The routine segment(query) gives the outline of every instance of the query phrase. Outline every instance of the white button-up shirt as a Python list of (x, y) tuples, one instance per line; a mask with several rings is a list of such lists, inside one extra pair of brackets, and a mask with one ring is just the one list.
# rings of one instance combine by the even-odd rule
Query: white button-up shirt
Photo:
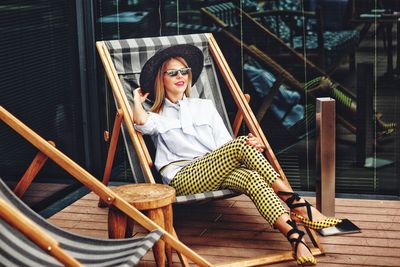
[[(222, 119), (211, 100), (195, 98), (187, 98), (185, 97), (175, 104), (166, 99), (162, 110), (159, 114), (150, 112), (147, 121), (142, 125), (135, 124), (135, 128), (142, 133), (151, 135), (156, 148), (155, 167), (159, 170), (163, 167), (169, 164), (169, 166), (163, 169), (161, 173), (164, 183), (168, 184), (182, 167), (189, 163), (196, 158), (204, 155), (214, 150), (232, 139)], [(182, 160), (188, 160), (186, 163), (172, 163)]]

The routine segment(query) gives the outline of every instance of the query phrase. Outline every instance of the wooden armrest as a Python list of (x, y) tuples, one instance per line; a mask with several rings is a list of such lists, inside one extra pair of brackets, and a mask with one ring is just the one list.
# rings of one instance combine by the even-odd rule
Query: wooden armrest
[[(31, 184), (32, 182), (47, 160), (49, 158), (45, 154), (40, 151), (39, 151), (26, 171), (14, 189), (14, 193), (20, 198), (21, 198)], [(55, 143), (52, 141), (48, 141), (51, 146), (55, 147)]]

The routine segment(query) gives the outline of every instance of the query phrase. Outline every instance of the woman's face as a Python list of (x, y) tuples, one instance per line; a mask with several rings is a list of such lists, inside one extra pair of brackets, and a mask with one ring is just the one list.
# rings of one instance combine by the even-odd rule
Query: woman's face
[(183, 98), (183, 95), (188, 85), (189, 74), (182, 75), (179, 71), (175, 76), (171, 76), (164, 72), (171, 70), (177, 70), (184, 69), (187, 67), (176, 59), (172, 58), (166, 62), (166, 64), (163, 70), (163, 80), (166, 97), (172, 102), (175, 103)]

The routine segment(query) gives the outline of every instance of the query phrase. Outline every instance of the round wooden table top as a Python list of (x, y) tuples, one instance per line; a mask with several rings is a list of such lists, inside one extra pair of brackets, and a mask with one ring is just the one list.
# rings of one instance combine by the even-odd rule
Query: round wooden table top
[(143, 183), (139, 184), (130, 184), (109, 188), (129, 203), (139, 210), (143, 210), (154, 209), (166, 206), (172, 203), (175, 199), (175, 189), (167, 185), (159, 184), (151, 184)]

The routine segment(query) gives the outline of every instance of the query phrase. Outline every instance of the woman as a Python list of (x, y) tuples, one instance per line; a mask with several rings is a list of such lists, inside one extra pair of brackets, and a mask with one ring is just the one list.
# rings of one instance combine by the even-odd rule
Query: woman
[[(293, 248), (293, 255), (299, 265), (317, 263), (303, 239), (304, 232), (298, 230), (294, 220), (301, 222), (313, 229), (319, 229), (335, 225), (341, 221), (335, 218), (328, 218), (323, 215), (295, 193), (291, 192), (289, 187), (282, 181), (266, 159), (262, 154), (263, 148), (259, 139), (251, 134), (239, 137), (233, 140), (211, 100), (193, 98), (189, 98), (191, 86), (198, 79), (203, 67), (203, 54), (197, 47), (190, 45), (176, 45), (159, 51), (145, 63), (142, 69), (140, 80), (141, 88), (134, 90), (133, 118), (136, 129), (144, 134), (150, 134), (156, 146), (156, 154), (155, 165), (160, 172), (165, 183), (175, 188), (178, 195), (185, 195), (218, 190), (222, 188), (228, 188), (248, 195), (264, 218), (287, 237)], [(153, 98), (155, 102), (148, 113), (143, 109), (142, 104), (147, 97)], [(286, 202), (291, 211), (291, 217), (282, 205), (279, 197)]]

